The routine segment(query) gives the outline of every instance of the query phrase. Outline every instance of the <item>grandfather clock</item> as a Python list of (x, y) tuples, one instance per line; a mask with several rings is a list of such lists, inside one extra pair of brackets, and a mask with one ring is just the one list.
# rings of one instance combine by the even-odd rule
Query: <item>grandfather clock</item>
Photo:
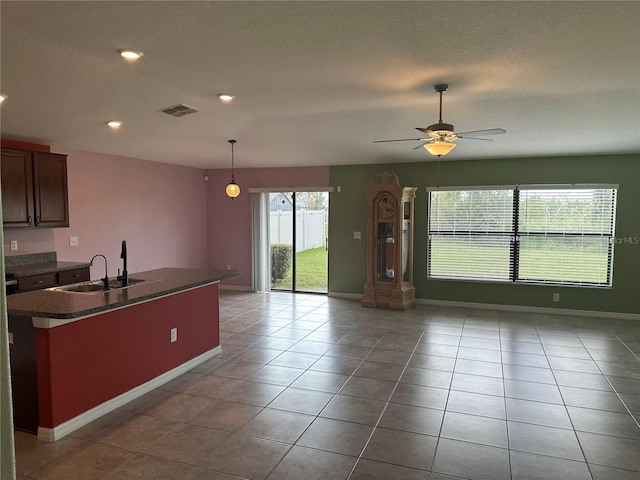
[(401, 187), (396, 174), (384, 172), (373, 177), (367, 191), (368, 206), (367, 259), (367, 282), (365, 286), (365, 293), (361, 303), (364, 307), (382, 307), (398, 310), (416, 307), (415, 288), (413, 284), (413, 259), (414, 203), (416, 187)]

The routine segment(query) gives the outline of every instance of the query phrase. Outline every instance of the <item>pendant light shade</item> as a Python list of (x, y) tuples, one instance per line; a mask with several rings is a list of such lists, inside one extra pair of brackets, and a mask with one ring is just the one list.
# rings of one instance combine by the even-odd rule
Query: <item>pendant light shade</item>
[(432, 143), (424, 144), (424, 148), (433, 155), (440, 157), (440, 156), (445, 155), (455, 148), (456, 144), (452, 142), (448, 142), (443, 140), (436, 140)]
[(240, 187), (232, 180), (226, 187), (226, 193), (230, 198), (234, 198), (240, 195)]
[(226, 195), (233, 199), (240, 195), (240, 188), (235, 181), (234, 176), (234, 145), (236, 142), (236, 140), (227, 140), (231, 144), (232, 158), (232, 175), (230, 183), (226, 187)]

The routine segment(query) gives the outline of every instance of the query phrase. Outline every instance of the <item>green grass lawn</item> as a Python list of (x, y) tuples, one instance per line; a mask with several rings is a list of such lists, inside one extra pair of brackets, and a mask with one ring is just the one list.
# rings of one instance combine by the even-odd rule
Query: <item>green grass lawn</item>
[[(592, 247), (580, 248), (565, 246), (561, 248), (520, 248), (519, 278), (532, 280), (541, 279), (552, 281), (566, 281), (606, 283), (607, 275), (607, 252)], [(439, 242), (431, 253), (431, 270), (441, 276), (478, 277), (498, 279), (509, 279), (509, 251), (508, 244), (501, 247), (482, 247), (459, 244), (455, 245)]]
[(539, 279), (572, 281), (594, 283), (607, 283), (607, 253), (602, 253), (567, 249), (558, 251), (536, 250), (521, 252), (520, 257), (519, 278), (524, 279)]
[[(296, 284), (296, 290), (307, 291), (317, 291), (326, 292), (328, 288), (328, 252), (324, 246), (318, 248), (305, 250), (297, 253), (296, 260), (297, 267)], [(272, 288), (277, 289), (292, 289), (292, 267), (290, 267), (287, 277), (284, 279), (276, 281)]]
[[(520, 279), (540, 279), (600, 283), (606, 283), (607, 273), (607, 252), (590, 247), (581, 249), (567, 246), (561, 248), (550, 249), (540, 248), (520, 248)], [(432, 271), (444, 276), (463, 277), (480, 277), (492, 279), (509, 279), (509, 247), (482, 247), (439, 243), (437, 249), (432, 253), (431, 260)], [(297, 265), (296, 290), (326, 292), (328, 288), (328, 251), (323, 247), (298, 252), (296, 259)], [(290, 267), (287, 278), (276, 281), (272, 289), (292, 290), (292, 268)], [(460, 262), (463, 257), (466, 261)]]

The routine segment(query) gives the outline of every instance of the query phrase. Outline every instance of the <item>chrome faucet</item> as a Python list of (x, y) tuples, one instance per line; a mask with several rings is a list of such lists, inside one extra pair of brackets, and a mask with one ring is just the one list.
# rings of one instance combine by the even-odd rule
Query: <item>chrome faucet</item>
[(124, 239), (122, 242), (121, 253), (120, 258), (123, 259), (123, 269), (122, 274), (117, 276), (117, 280), (121, 282), (122, 287), (128, 286), (128, 282), (127, 259), (127, 251), (126, 242)]
[(103, 289), (105, 290), (109, 290), (109, 280), (108, 276), (107, 257), (102, 254), (97, 254), (92, 257), (92, 258), (89, 265), (93, 265), (93, 262), (96, 257), (101, 257), (104, 259), (105, 269), (105, 277), (101, 279), (103, 283)]

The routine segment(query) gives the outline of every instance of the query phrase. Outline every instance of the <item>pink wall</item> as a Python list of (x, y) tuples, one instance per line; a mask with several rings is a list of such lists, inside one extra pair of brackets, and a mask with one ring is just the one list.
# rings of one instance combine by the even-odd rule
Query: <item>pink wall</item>
[[(251, 287), (251, 212), (249, 188), (329, 187), (329, 167), (311, 167), (264, 169), (236, 169), (235, 177), (242, 190), (241, 196), (231, 201), (224, 192), (231, 175), (230, 170), (204, 170), (123, 157), (51, 147), (52, 152), (68, 154), (68, 171), (70, 227), (38, 230), (22, 229), (4, 229), (4, 255), (57, 251), (58, 260), (88, 262), (97, 252), (106, 255), (109, 262), (109, 274), (114, 276), (121, 265), (120, 246), (122, 239), (127, 240), (129, 258), (128, 269), (131, 273), (168, 266), (194, 268), (230, 268), (242, 270), (240, 276), (226, 280), (224, 284)], [(91, 279), (96, 279), (104, 275), (103, 265), (100, 261), (92, 269)], [(69, 247), (69, 236), (79, 237), (79, 247)], [(10, 252), (10, 240), (18, 240), (19, 251)], [(210, 179), (204, 183), (205, 172)]]
[[(119, 257), (121, 241), (127, 239), (128, 255), (128, 269), (131, 273), (168, 266), (198, 268), (207, 268), (207, 199), (204, 170), (122, 157), (51, 147), (51, 152), (68, 154), (68, 174), (70, 227), (38, 230), (22, 229), (4, 229), (4, 255), (57, 251), (58, 260), (87, 262), (98, 252), (108, 257), (109, 275), (115, 275), (122, 262)], [(104, 268), (101, 260), (92, 269), (92, 279), (104, 276)], [(69, 247), (69, 236), (79, 237), (79, 247)], [(19, 251), (11, 252), (9, 246), (11, 240), (18, 240)]]
[(226, 269), (227, 265), (241, 271), (241, 275), (230, 279), (224, 284), (246, 287), (251, 287), (252, 234), (251, 229), (251, 206), (249, 188), (323, 187), (329, 186), (329, 167), (298, 167), (294, 168), (260, 169), (235, 169), (235, 180), (241, 188), (241, 195), (233, 200), (225, 195), (225, 188), (231, 177), (231, 170), (208, 170), (207, 195), (208, 256), (210, 268)]

